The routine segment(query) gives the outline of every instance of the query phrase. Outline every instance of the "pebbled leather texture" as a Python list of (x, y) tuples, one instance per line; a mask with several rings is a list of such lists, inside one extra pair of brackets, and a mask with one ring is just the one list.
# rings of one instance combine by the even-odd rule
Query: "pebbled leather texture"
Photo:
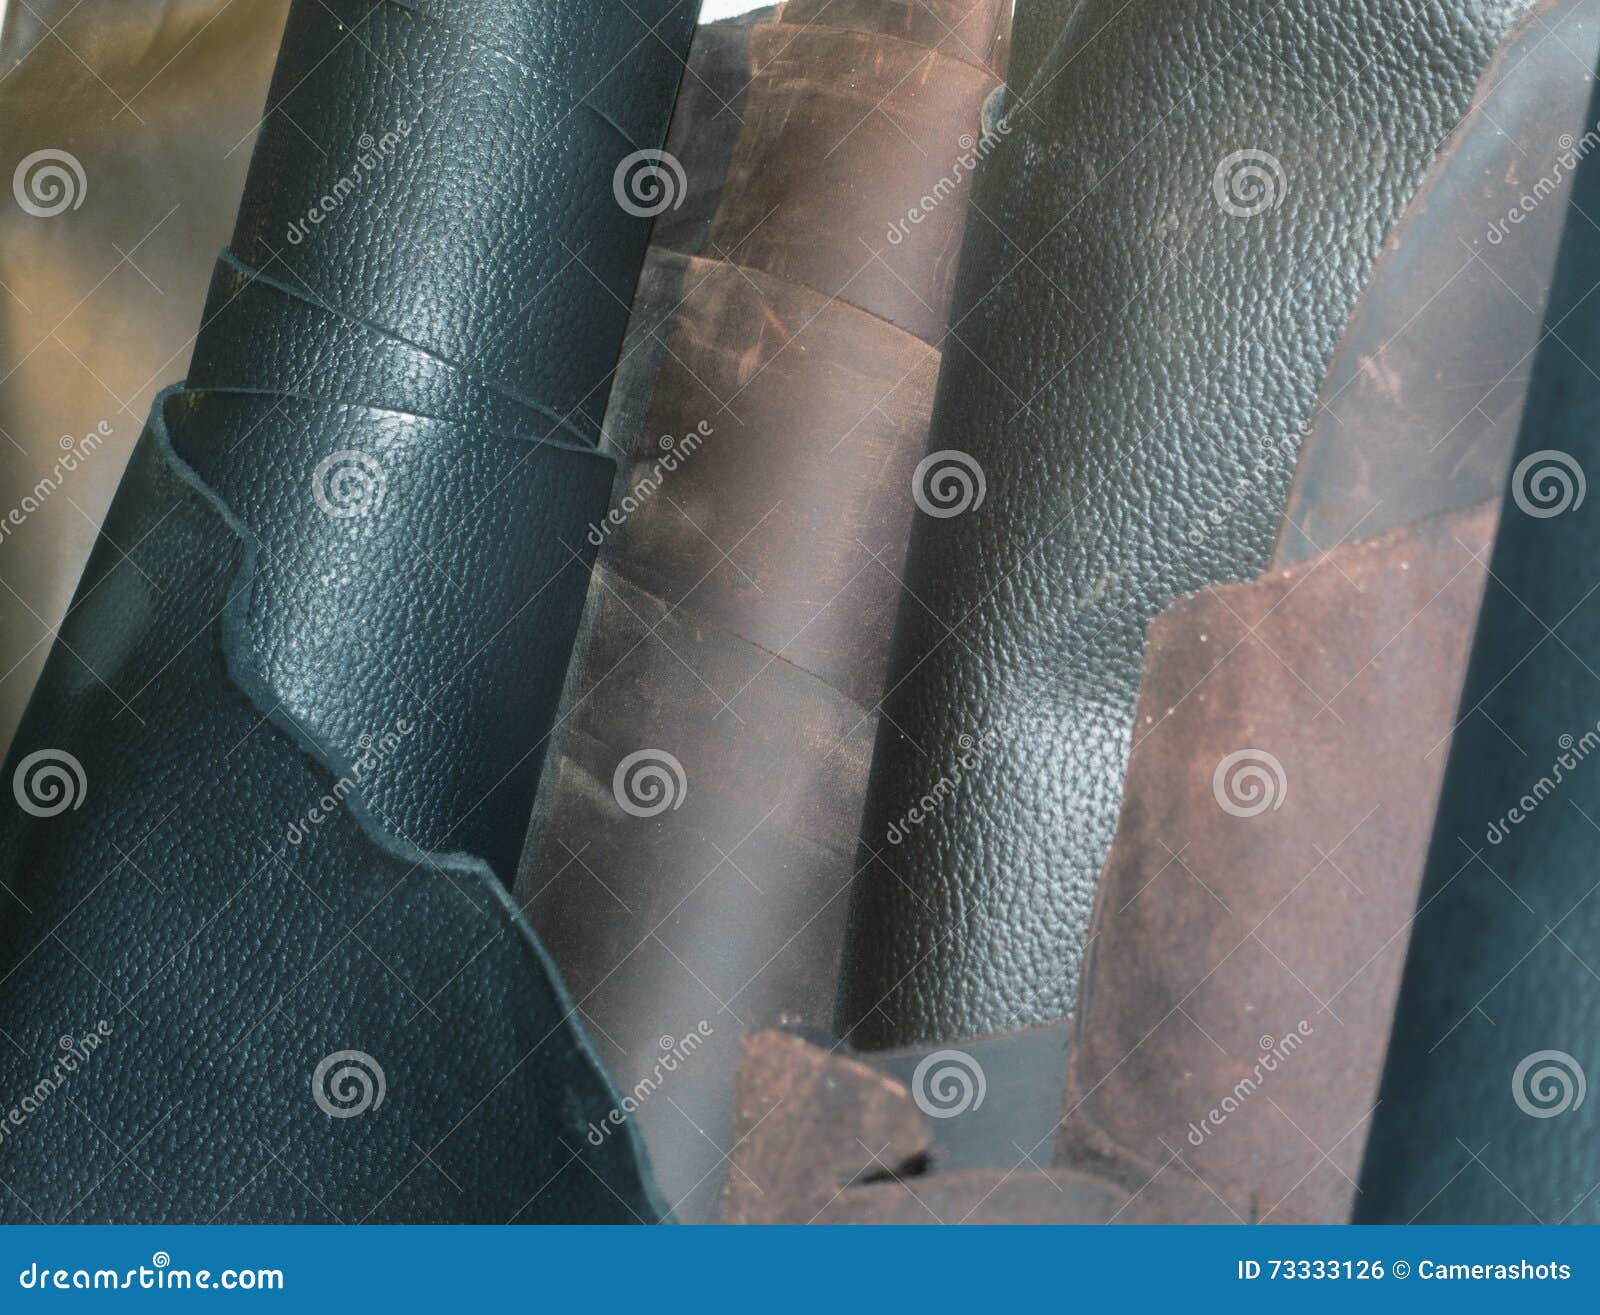
[[(268, 104), (285, 122), (316, 123), (320, 152), (293, 131), (262, 135), (251, 167), (233, 245), (241, 259), (291, 285), (315, 288), (334, 310), (460, 364), (591, 442), (596, 439), (650, 226), (617, 203), (612, 169), (634, 151), (659, 145), (677, 85), (666, 69), (681, 69), (698, 6), (690, 0), (607, 6), (606, 21), (597, 24), (591, 0), (476, 5), (460, 0), (332, 0), (293, 7)], [(380, 170), (385, 204), (378, 228), (362, 198)], [(405, 134), (402, 147), (382, 156), (385, 133)], [(582, 174), (588, 186), (551, 188), (548, 183)]]
[(1572, 171), (1561, 163), (1565, 146), (1586, 133), (1594, 53), (1600, 50), (1600, 0), (1547, 0), (1501, 49), (1467, 118), (1389, 241), (1324, 379), (1321, 406), (1306, 433), (1274, 555), (1274, 565), (1287, 566), (1350, 540), (1371, 538), (1440, 514), (1499, 500), (1510, 467), (1562, 235)]
[[(1007, 108), (1012, 130), (980, 172), (937, 398), (930, 452), (957, 450), (982, 470), (984, 494), (959, 515), (917, 519), (863, 833), (863, 872), (854, 892), (838, 1023), (861, 1046), (906, 1044), (1054, 1021), (1070, 1012), (1095, 883), (1114, 830), (1148, 621), (1174, 598), (1212, 583), (1257, 574), (1270, 558), (1298, 445), (1327, 365), (1382, 247), (1527, 1), (1271, 3), (1083, 0), (1032, 83), (1033, 97)], [(961, 769), (973, 743), (986, 745), (978, 771)]]
[(1594, 370), (1600, 366), (1600, 252), (1587, 217), (1600, 202), (1600, 172), (1594, 159), (1565, 152), (1565, 169), (1577, 166), (1567, 224), (1506, 497), (1417, 911), (1385, 1075), (1364, 1162), (1358, 1223), (1600, 1223), (1600, 1105), (1592, 1088), (1600, 1069), (1593, 1018), (1599, 1005), (1600, 915), (1594, 860), (1600, 783), (1592, 753), (1600, 746), (1600, 683), (1592, 666), (1600, 635), (1600, 600), (1592, 580), (1600, 542), (1600, 507), (1591, 484), (1600, 465), (1594, 423), (1600, 401)]
[(663, 1214), (631, 1129), (593, 1136), (618, 1102), (553, 969), (508, 893), (589, 581), (588, 525), (608, 507), (616, 462), (592, 446), (650, 224), (615, 199), (612, 177), (637, 142), (660, 142), (698, 6), (677, 0), (619, 3), (597, 24), (593, 0), (497, 0), (490, 4), (296, 0), (230, 252), (220, 261), (188, 382), (159, 396), (4, 770), (12, 788), (0, 834), (0, 1011), (8, 1020), (0, 1089), (29, 1090), (70, 1056), (65, 1091), (6, 1134), (4, 1220), (91, 1221), (642, 1221)]

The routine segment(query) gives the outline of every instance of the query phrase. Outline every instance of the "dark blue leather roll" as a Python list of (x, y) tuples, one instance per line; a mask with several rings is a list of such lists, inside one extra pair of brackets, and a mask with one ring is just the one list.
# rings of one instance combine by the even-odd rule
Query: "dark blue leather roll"
[(631, 1131), (606, 1120), (618, 1103), (541, 948), (508, 893), (589, 580), (588, 526), (606, 515), (615, 470), (594, 446), (649, 228), (648, 207), (623, 205), (613, 186), (627, 160), (660, 144), (699, 5), (689, 0), (309, 0), (294, 6), (231, 250), (219, 263), (189, 379), (158, 399), (10, 755), (0, 849), (0, 1013), (6, 1017), (0, 1091), (32, 1094), (0, 1118), (4, 1221), (639, 1221), (662, 1214)]

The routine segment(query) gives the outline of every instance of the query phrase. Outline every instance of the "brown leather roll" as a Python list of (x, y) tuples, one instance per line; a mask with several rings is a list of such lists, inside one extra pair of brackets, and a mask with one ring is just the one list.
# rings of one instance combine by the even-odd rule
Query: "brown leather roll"
[[(913, 470), (923, 456), (970, 176), (985, 152), (980, 119), (1005, 34), (1005, 0), (856, 0), (825, 7), (795, 0), (768, 22), (703, 28), (685, 84), (706, 88), (682, 102), (667, 148), (684, 163), (688, 200), (659, 221), (606, 429), (630, 468), (609, 520), (591, 531), (602, 552), (568, 703), (517, 891), (566, 978), (644, 1135), (665, 1193), (685, 1219), (713, 1218), (729, 1152), (731, 1095), (740, 1032), (780, 1020), (826, 1026), (832, 1015), (848, 887), (910, 520)], [(723, 131), (731, 115), (743, 121), (735, 141)], [(742, 80), (729, 52), (748, 51)], [(705, 221), (707, 188), (721, 193)]]
[[(997, 83), (990, 67), (963, 62), (968, 52), (929, 23), (923, 36), (960, 52), (949, 55), (911, 40), (826, 26), (832, 10), (801, 27), (789, 21), (757, 27), (751, 38), (752, 85), (746, 97), (745, 130), (732, 162), (707, 248), (867, 310), (932, 343), (943, 331), (965, 219), (965, 186), (978, 160), (980, 127), (975, 112)], [(888, 27), (906, 30), (897, 6), (883, 7)], [(860, 23), (871, 10), (861, 4), (851, 16)], [(790, 4), (783, 14), (790, 21), (801, 7)]]

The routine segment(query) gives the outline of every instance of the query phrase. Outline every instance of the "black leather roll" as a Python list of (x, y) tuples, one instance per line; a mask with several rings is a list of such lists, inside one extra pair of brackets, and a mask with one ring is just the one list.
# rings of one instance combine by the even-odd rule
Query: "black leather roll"
[(233, 246), (241, 260), (311, 294), (342, 314), (456, 362), (591, 442), (596, 438), (649, 229), (644, 206), (624, 207), (613, 192), (615, 169), (637, 150), (659, 147), (668, 117), (698, 5), (692, 0), (605, 4), (602, 17), (591, 0), (331, 0), (293, 7), (242, 204)]
[(862, 1046), (912, 1044), (1050, 1022), (1071, 1013), (1096, 881), (1115, 827), (1148, 623), (1174, 598), (1220, 580), (1252, 577), (1268, 565), (1297, 451), (1329, 360), (1385, 241), (1528, 0), (1453, 0), (1423, 6), (1371, 0), (1279, 4), (1262, 0), (1082, 0), (977, 178), (921, 492), (863, 832), (865, 868), (854, 892), (838, 1023)]
[(1071, 14), (1081, 0), (1017, 0), (1011, 35), (1007, 72), (1008, 102), (1014, 111), (1017, 105), (1026, 105), (1031, 82), (1055, 46)]
[(1600, 601), (1594, 575), (1600, 556), (1600, 502), (1589, 485), (1600, 470), (1600, 300), (1600, 247), (1590, 218), (1600, 204), (1600, 169), (1594, 156), (1567, 148), (1550, 143), (1559, 172), (1578, 172), (1479, 620), (1411, 939), (1389, 1052), (1360, 1182), (1357, 1221), (1405, 1223), (1600, 1223), (1600, 1102), (1589, 1085), (1600, 1076), (1600, 1043), (1594, 1024), (1600, 1003), (1600, 910), (1594, 861), (1600, 824)]
[(294, 5), (231, 250), (219, 262), (188, 381), (159, 397), (6, 765), (13, 796), (0, 837), (0, 1007), (11, 1043), (0, 1057), (0, 1090), (36, 1093), (4, 1130), (5, 1220), (256, 1222), (654, 1220), (662, 1212), (631, 1130), (606, 1123), (618, 1103), (541, 948), (508, 893), (589, 580), (587, 530), (609, 507), (615, 460), (593, 447), (650, 226), (645, 209), (618, 198), (629, 159), (660, 144), (698, 7), (687, 0), (306, 1)]

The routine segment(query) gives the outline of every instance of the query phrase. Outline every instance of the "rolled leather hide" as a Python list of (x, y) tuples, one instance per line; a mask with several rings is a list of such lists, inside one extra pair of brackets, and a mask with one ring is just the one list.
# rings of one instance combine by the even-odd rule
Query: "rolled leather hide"
[(1016, 0), (1015, 11), (1007, 69), (1007, 83), (1015, 103), (1026, 104), (1030, 97), (1030, 83), (1054, 47), (1073, 10), (1081, 0)]
[(1573, 164), (1568, 147), (1587, 131), (1600, 26), (1597, 0), (1556, 0), (1504, 44), (1469, 114), (1434, 160), (1417, 198), (1390, 237), (1330, 366), (1316, 420), (1305, 437), (1272, 569), (1253, 582), (1212, 587), (1173, 605), (1152, 624), (1117, 837), (1101, 875), (1073, 1031), (1070, 1084), (1058, 1140), (1058, 1162), (1095, 1168), (1136, 1191), (1170, 1155), (1240, 1217), (1273, 1222), (1348, 1222), (1371, 1120), (1388, 1121), (1398, 1094), (1378, 1095), (1461, 692), (1535, 348), (1542, 339)]
[(1095, 886), (1115, 828), (1149, 621), (1176, 598), (1219, 581), (1254, 577), (1270, 561), (1302, 433), (1317, 411), (1320, 381), (1382, 248), (1529, 0), (1456, 0), (1421, 7), (1366, 0), (1284, 5), (1255, 0), (1081, 0), (1023, 97), (1006, 108), (1011, 130), (979, 174), (932, 424), (929, 510), (916, 518), (873, 768), (845, 952), (838, 1027), (864, 1048), (926, 1043), (1058, 1021), (1072, 1012)]
[(589, 641), (575, 664), (559, 747), (517, 888), (599, 1038), (671, 1201), (685, 1219), (713, 1218), (726, 1167), (739, 1033), (782, 1019), (824, 1028), (833, 1012), (846, 895), (910, 518), (973, 167), (995, 144), (982, 136), (981, 109), (994, 88), (1006, 6), (998, 0), (790, 0), (770, 22), (707, 26), (696, 43), (694, 76), (668, 145), (685, 163), (689, 200), (663, 215), (641, 288), (608, 432), (629, 466), (620, 498), (589, 536), (603, 548), (590, 598)]
[(662, 1213), (629, 1130), (596, 1136), (617, 1103), (545, 955), (507, 894), (588, 582), (586, 528), (609, 504), (615, 461), (594, 446), (650, 224), (626, 188), (662, 138), (698, 6), (674, 1), (562, 0), (308, 0), (293, 6), (231, 248), (219, 262), (187, 382), (159, 396), (7, 762), (8, 814), (0, 840), (0, 1005), (11, 1041), (0, 1061), (0, 1091), (53, 1086), (6, 1135), (4, 1219), (92, 1221), (650, 1221)]

